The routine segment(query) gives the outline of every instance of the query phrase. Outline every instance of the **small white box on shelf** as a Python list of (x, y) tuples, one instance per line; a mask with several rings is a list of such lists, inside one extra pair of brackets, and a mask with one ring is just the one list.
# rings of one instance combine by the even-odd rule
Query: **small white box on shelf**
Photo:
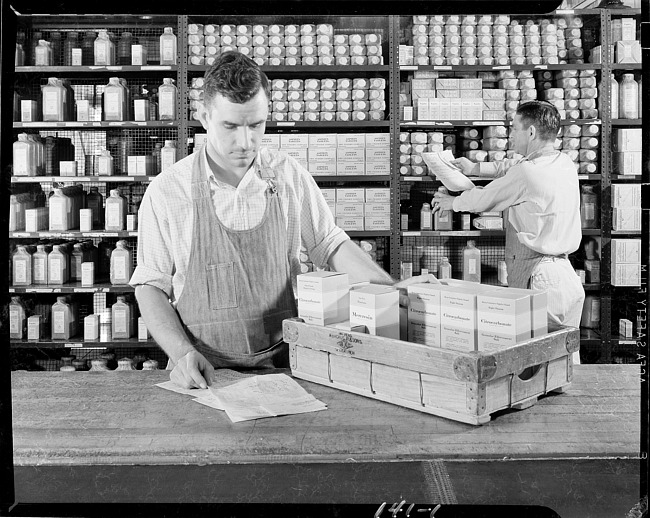
[(350, 291), (350, 325), (365, 325), (370, 335), (382, 336), (399, 340), (399, 291), (389, 286), (369, 284)]

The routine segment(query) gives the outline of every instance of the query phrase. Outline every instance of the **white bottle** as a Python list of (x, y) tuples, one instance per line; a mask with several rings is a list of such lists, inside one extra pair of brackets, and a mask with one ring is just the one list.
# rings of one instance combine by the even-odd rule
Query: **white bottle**
[(120, 191), (116, 189), (110, 190), (110, 196), (106, 198), (105, 205), (105, 230), (110, 231), (121, 231), (126, 229), (126, 200), (120, 195)]
[(433, 226), (433, 222), (432, 213), (431, 207), (429, 203), (425, 202), (422, 207), (420, 214), (420, 230), (432, 230)]
[(177, 39), (173, 32), (173, 27), (165, 27), (163, 33), (160, 37), (160, 65), (177, 65)]
[(639, 95), (638, 83), (634, 79), (634, 74), (624, 74), (624, 78), (620, 85), (619, 100), (619, 118), (624, 119), (638, 119), (639, 117), (638, 101)]
[(171, 140), (166, 140), (163, 148), (161, 148), (161, 171), (164, 171), (173, 165), (176, 161), (176, 149), (175, 142)]
[(619, 84), (616, 80), (614, 74), (611, 74), (610, 85), (611, 95), (610, 93), (611, 116), (612, 119), (619, 119)]
[(114, 57), (114, 47), (110, 39), (106, 30), (99, 30), (98, 35), (94, 42), (94, 65), (99, 66), (103, 66), (114, 65), (113, 55)]
[(452, 278), (452, 273), (451, 264), (446, 256), (441, 258), (440, 263), (438, 269), (438, 278), (443, 279)]
[(158, 102), (159, 120), (174, 120), (176, 117), (176, 110), (177, 88), (173, 83), (173, 79), (169, 78), (164, 78), (163, 83), (158, 90)]
[(52, 66), (52, 49), (49, 42), (44, 40), (39, 40), (38, 44), (35, 48), (35, 66)]
[(467, 245), (463, 250), (463, 270), (462, 275), (463, 280), (467, 281), (481, 283), (481, 254), (480, 249), (476, 248), (474, 240), (468, 240)]

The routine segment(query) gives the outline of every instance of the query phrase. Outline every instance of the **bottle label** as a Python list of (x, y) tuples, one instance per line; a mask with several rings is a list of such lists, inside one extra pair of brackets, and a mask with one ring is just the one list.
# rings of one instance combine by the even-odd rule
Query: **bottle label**
[(592, 302), (591, 307), (591, 311), (590, 320), (593, 322), (599, 322), (600, 320), (600, 300), (595, 298)]
[(439, 214), (439, 222), (444, 223), (448, 223), (449, 221), (449, 219), (450, 211), (440, 211)]
[(20, 316), (19, 312), (17, 308), (10, 308), (10, 334), (16, 334), (20, 333)]
[(120, 116), (121, 112), (120, 108), (121, 106), (119, 93), (115, 92), (105, 94), (105, 108), (107, 116)]
[(121, 204), (117, 203), (109, 203), (107, 207), (107, 227), (114, 227), (121, 228), (122, 223), (121, 216), (121, 209), (120, 211)]
[(477, 271), (477, 260), (475, 259), (469, 259), (468, 262), (468, 273), (471, 275), (476, 275)]
[(14, 175), (22, 175), (29, 174), (28, 165), (28, 150), (22, 147), (14, 151), (13, 156), (13, 171)]
[(440, 274), (440, 278), (443, 279), (451, 278), (451, 266), (449, 265), (443, 265), (439, 267)]
[(126, 261), (126, 257), (116, 257), (113, 261), (113, 269), (114, 277), (118, 280), (122, 280), (126, 278), (126, 272), (127, 268)]
[(160, 95), (159, 108), (159, 113), (160, 117), (164, 116), (171, 117), (175, 117), (174, 108), (175, 95), (173, 91), (164, 92)]
[(27, 283), (27, 261), (24, 259), (18, 259), (14, 261), (14, 281), (18, 283)]
[(33, 263), (33, 269), (34, 277), (33, 281), (36, 282), (45, 283), (47, 280), (45, 274), (45, 269), (46, 259), (42, 258), (34, 258)]
[(61, 263), (61, 259), (57, 257), (52, 257), (49, 259), (50, 267), (50, 282), (61, 282), (62, 278)]
[(53, 320), (53, 334), (61, 334), (65, 333), (65, 315), (63, 311), (58, 310), (53, 312), (52, 316)]
[(169, 38), (165, 38), (163, 41), (163, 61), (173, 61), (174, 59), (173, 39)]
[(427, 211), (423, 211), (421, 214), (421, 229), (424, 230), (430, 230), (432, 227), (432, 213)]
[(96, 65), (102, 65), (107, 64), (106, 61), (107, 53), (106, 44), (102, 42), (101, 44), (95, 45), (95, 53)]
[(44, 115), (55, 116), (59, 116), (59, 92), (57, 91), (47, 90), (44, 95), (44, 105), (43, 109)]
[(118, 310), (114, 312), (114, 333), (127, 333), (127, 315), (125, 310)]
[(587, 221), (594, 220), (595, 218), (595, 204), (591, 203), (587, 203), (584, 205), (585, 209), (585, 218)]
[(50, 225), (54, 230), (54, 228), (63, 226), (64, 216), (63, 214), (64, 210), (64, 205), (63, 200), (56, 198), (56, 200), (53, 196), (50, 200)]
[(408, 230), (408, 215), (406, 214), (402, 214), (401, 217), (401, 230), (406, 231), (404, 230)]

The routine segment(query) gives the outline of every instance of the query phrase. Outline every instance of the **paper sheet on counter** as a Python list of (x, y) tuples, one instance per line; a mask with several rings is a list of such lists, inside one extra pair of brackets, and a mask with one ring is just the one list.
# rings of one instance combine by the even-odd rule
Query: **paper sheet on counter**
[(215, 379), (209, 389), (183, 389), (171, 381), (155, 384), (160, 388), (187, 395), (193, 396), (192, 401), (219, 410), (225, 410), (231, 421), (236, 422), (282, 415), (303, 413), (327, 409), (326, 405), (321, 402), (305, 391), (301, 386), (288, 376), (284, 374), (257, 375), (250, 373), (242, 373), (228, 369), (217, 369), (215, 373)]
[(422, 156), (429, 169), (443, 184), (448, 190), (457, 192), (471, 189), (476, 186), (465, 176), (458, 167), (454, 166), (451, 162), (454, 158), (453, 154), (449, 149), (441, 152), (436, 152), (422, 153)]

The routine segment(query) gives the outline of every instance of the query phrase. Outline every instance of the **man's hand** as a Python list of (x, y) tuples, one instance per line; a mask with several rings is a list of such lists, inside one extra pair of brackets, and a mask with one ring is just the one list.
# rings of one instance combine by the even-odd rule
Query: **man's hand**
[(432, 210), (432, 214), (440, 210), (453, 210), (453, 203), (455, 196), (450, 195), (446, 193), (436, 192), (431, 202)]
[(460, 170), (464, 175), (469, 176), (476, 175), (477, 171), (475, 171), (475, 168), (478, 168), (478, 164), (473, 162), (465, 157), (460, 157), (450, 161), (450, 163), (460, 169)]
[(170, 380), (183, 388), (198, 388), (205, 389), (212, 384), (214, 373), (214, 369), (202, 354), (195, 350), (189, 352), (179, 359), (170, 374)]
[(394, 284), (394, 287), (399, 289), (400, 292), (399, 301), (400, 306), (408, 307), (409, 301), (406, 288), (410, 285), (418, 283), (425, 283), (440, 284), (439, 280), (432, 274), (414, 276)]

